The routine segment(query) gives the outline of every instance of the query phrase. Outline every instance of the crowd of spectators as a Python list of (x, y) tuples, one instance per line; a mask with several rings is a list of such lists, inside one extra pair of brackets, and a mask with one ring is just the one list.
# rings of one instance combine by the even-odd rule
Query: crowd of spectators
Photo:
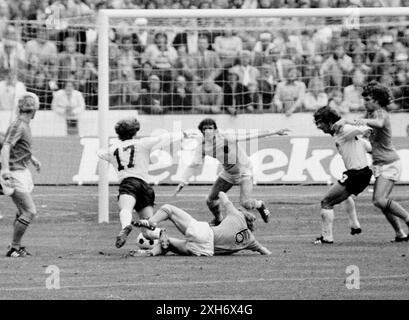
[[(290, 116), (293, 112), (312, 111), (328, 103), (342, 114), (363, 110), (362, 87), (367, 82), (374, 79), (390, 86), (394, 101), (391, 110), (409, 110), (409, 18), (401, 17), (379, 23), (367, 20), (357, 28), (344, 25), (342, 20), (330, 21), (325, 19), (307, 29), (305, 22), (288, 29), (279, 22), (276, 28), (245, 28), (236, 26), (235, 21), (226, 19), (218, 26), (213, 23), (211, 29), (204, 19), (180, 19), (174, 28), (154, 26), (145, 18), (133, 19), (131, 23), (115, 23), (110, 36), (110, 107), (115, 108), (132, 108), (148, 114), (181, 113), (227, 113), (233, 115), (244, 112), (280, 112)], [(40, 97), (41, 109), (51, 109), (73, 121), (83, 109), (95, 109), (98, 103), (97, 40), (95, 17), (98, 8), (159, 9), (256, 8), (305, 8), (361, 6), (409, 6), (409, 1), (401, 0), (304, 0), (298, 1), (280, 0), (108, 0), (14, 1), (0, 0), (0, 110), (12, 108), (16, 96), (27, 89)]]

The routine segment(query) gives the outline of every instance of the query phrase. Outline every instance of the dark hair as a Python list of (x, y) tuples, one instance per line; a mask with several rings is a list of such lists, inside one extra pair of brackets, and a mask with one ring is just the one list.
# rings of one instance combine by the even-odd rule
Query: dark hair
[(378, 82), (373, 80), (373, 81), (369, 82), (363, 89), (362, 96), (365, 97), (370, 97), (374, 100), (379, 103), (379, 104), (382, 108), (387, 109), (387, 106), (391, 103), (392, 99), (391, 93), (390, 91), (386, 86), (382, 85)]
[(215, 128), (213, 129), (217, 129), (217, 127), (216, 123), (213, 119), (209, 118), (205, 118), (207, 119), (204, 119), (199, 123), (198, 128), (203, 134), (203, 127), (205, 126), (209, 126), (211, 125)]
[(329, 124), (333, 124), (340, 120), (341, 118), (339, 114), (333, 109), (328, 106), (324, 106), (315, 111), (314, 115), (314, 121), (317, 122), (323, 122)]
[(135, 118), (130, 118), (126, 119), (123, 119), (118, 121), (115, 126), (115, 132), (117, 133), (118, 137), (121, 141), (132, 139), (139, 130), (140, 129), (140, 125), (137, 119)]

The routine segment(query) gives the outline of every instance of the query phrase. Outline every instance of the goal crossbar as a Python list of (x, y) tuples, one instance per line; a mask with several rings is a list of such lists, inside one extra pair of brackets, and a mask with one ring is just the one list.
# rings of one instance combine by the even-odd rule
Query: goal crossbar
[[(103, 9), (98, 11), (98, 120), (99, 148), (108, 148), (108, 130), (107, 125), (108, 121), (109, 101), (109, 20), (111, 18), (247, 18), (252, 17), (256, 18), (277, 17), (347, 17), (352, 16), (357, 17), (372, 16), (376, 17), (399, 16), (409, 16), (409, 7), (385, 7), (367, 8), (350, 7), (346, 8), (277, 9), (177, 9), (173, 10), (157, 9), (140, 10)], [(98, 213), (98, 223), (109, 222), (109, 185), (108, 176), (109, 164), (105, 161), (99, 161), (98, 171), (99, 175), (98, 194), (99, 192)]]

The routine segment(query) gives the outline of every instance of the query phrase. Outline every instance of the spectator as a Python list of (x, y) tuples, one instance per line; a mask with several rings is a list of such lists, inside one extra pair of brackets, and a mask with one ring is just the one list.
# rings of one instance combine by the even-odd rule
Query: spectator
[(63, 88), (55, 92), (52, 102), (52, 110), (58, 114), (66, 119), (68, 133), (77, 133), (78, 127), (78, 120), (79, 116), (85, 109), (85, 102), (82, 93), (74, 89), (74, 78), (67, 78)]
[(329, 94), (330, 98), (328, 104), (329, 107), (337, 111), (338, 113), (339, 114), (343, 116), (349, 113), (349, 109), (347, 104), (344, 102), (342, 90), (338, 88), (334, 88)]
[(180, 44), (176, 47), (178, 55), (175, 62), (174, 69), (174, 74), (173, 78), (176, 78), (177, 75), (181, 75), (183, 76), (191, 83), (195, 76), (194, 61), (194, 57), (193, 57), (187, 53), (187, 49), (185, 44)]
[(273, 70), (269, 64), (266, 63), (261, 66), (261, 75), (259, 79), (258, 78), (258, 83), (259, 93), (261, 101), (261, 109), (265, 111), (268, 110), (270, 111), (273, 110), (273, 103), (274, 93), (277, 82), (277, 78), (278, 77), (274, 76)]
[(172, 111), (188, 111), (192, 109), (192, 92), (187, 88), (186, 79), (183, 75), (178, 75), (174, 84), (174, 88), (171, 94), (167, 95), (166, 96), (164, 104), (167, 106), (170, 106)]
[(16, 70), (22, 66), (25, 60), (25, 53), (24, 48), (21, 43), (18, 42), (19, 39), (16, 28), (14, 26), (8, 25), (5, 31), (4, 36), (0, 44), (0, 78), (2, 78), (7, 74), (9, 69), (13, 69)]
[(334, 48), (334, 52), (328, 59), (323, 62), (320, 73), (324, 76), (324, 81), (325, 87), (343, 87), (345, 80), (344, 76), (353, 70), (352, 58), (346, 55), (342, 44), (336, 44)]
[(252, 105), (251, 95), (247, 87), (246, 87), (239, 82), (239, 76), (233, 69), (229, 69), (228, 74), (228, 81), (224, 85), (223, 89), (224, 95), (224, 106), (227, 112), (233, 116), (237, 115), (238, 111), (242, 111), (253, 112), (254, 108)]
[(394, 50), (394, 46), (393, 37), (390, 35), (384, 35), (382, 38), (382, 47), (376, 53), (372, 64), (372, 68), (371, 75), (370, 79), (379, 80), (383, 74), (391, 72), (391, 67), (393, 67), (394, 57), (395, 53)]
[(132, 35), (122, 35), (120, 45), (118, 46), (119, 50), (118, 64), (121, 69), (129, 73), (134, 75), (135, 71), (140, 65), (140, 57), (138, 52), (135, 47), (141, 50), (140, 46), (139, 41), (136, 34), (134, 34), (135, 40), (132, 37)]
[(36, 33), (34, 38), (26, 43), (26, 48), (25, 46), (26, 54), (26, 59), (29, 60), (32, 55), (37, 55), (40, 59), (40, 63), (44, 65), (50, 65), (55, 66), (57, 59), (57, 48), (54, 42), (48, 40), (48, 36), (50, 31), (45, 25), (38, 25), (36, 29)]
[(365, 64), (371, 67), (373, 66), (373, 62), (377, 53), (380, 49), (379, 43), (378, 36), (377, 34), (372, 34), (367, 38), (365, 51), (364, 52), (364, 60)]
[(39, 99), (40, 109), (51, 109), (51, 104), (53, 96), (53, 93), (55, 86), (51, 87), (54, 83), (51, 80), (51, 75), (49, 71), (47, 66), (40, 65), (40, 58), (36, 55), (32, 55), (29, 60), (25, 69), (24, 68), (23, 80), (29, 91), (37, 95)]
[(287, 72), (286, 80), (278, 83), (275, 96), (274, 97), (274, 103), (278, 112), (285, 112), (286, 116), (290, 116), (293, 112), (301, 110), (303, 104), (305, 93), (306, 87), (304, 82), (298, 81), (297, 69), (294, 67), (290, 67)]
[(141, 51), (142, 53), (145, 49), (148, 43), (148, 32), (147, 28), (148, 20), (145, 18), (137, 18), (136, 20), (135, 18), (134, 24), (136, 27), (135, 35), (136, 35), (139, 41), (139, 43), (141, 47)]
[(184, 31), (176, 34), (173, 41), (173, 45), (177, 51), (179, 45), (184, 45), (186, 48), (186, 53), (191, 54), (197, 52), (198, 35), (197, 26), (197, 20), (190, 18), (183, 18), (178, 21), (179, 24), (184, 26)]
[(324, 91), (324, 85), (321, 79), (317, 77), (315, 77), (310, 80), (308, 88), (308, 92), (305, 94), (304, 101), (304, 107), (305, 111), (311, 111), (313, 112), (319, 108), (327, 105), (328, 101), (328, 97), (326, 93)]
[(221, 108), (223, 101), (223, 91), (221, 87), (214, 83), (214, 81), (210, 79), (206, 79), (201, 86), (197, 87), (195, 96), (196, 100), (194, 104), (196, 109), (203, 113), (212, 113), (216, 114), (221, 112)]
[(240, 64), (232, 67), (233, 72), (239, 75), (239, 82), (248, 88), (251, 84), (254, 88), (253, 92), (257, 91), (257, 81), (260, 76), (260, 73), (258, 69), (251, 65), (250, 66), (251, 59), (251, 55), (250, 51), (244, 50), (240, 53)]
[(396, 58), (396, 67), (397, 69), (395, 77), (393, 94), (395, 99), (395, 103), (400, 107), (398, 108), (406, 111), (409, 110), (409, 73), (408, 54), (399, 54)]
[(110, 83), (110, 104), (117, 106), (129, 106), (137, 104), (141, 90), (140, 82), (136, 80), (132, 69), (128, 68), (129, 69), (118, 69), (113, 71), (114, 76)]
[(356, 70), (353, 76), (352, 84), (344, 88), (344, 102), (348, 107), (349, 111), (353, 112), (356, 111), (361, 111), (365, 110), (364, 105), (364, 100), (362, 96), (363, 86), (365, 82), (365, 76), (360, 70)]
[(149, 78), (152, 74), (153, 76), (153, 69), (151, 64), (149, 61), (145, 61), (142, 65), (140, 69), (137, 70), (135, 79), (140, 82), (142, 92), (147, 92), (149, 89)]
[(197, 81), (202, 82), (206, 80), (214, 80), (220, 75), (222, 66), (221, 62), (217, 53), (208, 49), (209, 45), (209, 38), (207, 34), (200, 34), (198, 38), (198, 52), (193, 57), (193, 63), (195, 71), (196, 79)]
[(177, 57), (177, 53), (174, 47), (168, 45), (168, 38), (166, 33), (160, 32), (155, 34), (154, 44), (148, 45), (145, 51), (145, 61), (149, 61), (153, 67), (154, 73), (158, 75), (164, 84), (164, 88), (162, 89), (166, 92), (169, 92), (173, 66)]
[(24, 84), (17, 80), (16, 70), (10, 69), (7, 73), (6, 78), (0, 82), (0, 110), (6, 110), (10, 111), (8, 116), (10, 123), (14, 120), (17, 114), (17, 103), (20, 96), (26, 92), (26, 88)]
[(141, 109), (146, 113), (151, 114), (162, 114), (164, 111), (164, 101), (163, 94), (161, 91), (161, 82), (160, 78), (156, 75), (151, 75), (149, 78), (149, 88), (148, 92), (141, 94), (139, 101), (139, 105), (141, 105)]
[(223, 67), (228, 68), (234, 65), (235, 60), (238, 56), (238, 54), (242, 51), (243, 47), (242, 46), (242, 42), (241, 38), (233, 34), (233, 27), (231, 23), (227, 22), (224, 30), (223, 35), (215, 37), (214, 49), (218, 54)]
[(91, 107), (96, 107), (98, 104), (98, 72), (91, 58), (85, 61), (82, 74), (80, 81), (80, 90), (84, 96), (86, 106)]
[[(82, 69), (83, 64), (84, 66), (85, 57), (83, 54), (77, 51), (77, 40), (73, 37), (67, 37), (64, 41), (64, 51), (59, 54), (58, 53), (59, 76), (58, 75), (59, 80), (65, 82), (71, 75), (78, 81), (81, 77)], [(61, 83), (59, 86), (61, 87)]]
[(256, 43), (253, 49), (254, 54), (255, 64), (257, 66), (261, 65), (264, 60), (266, 56), (270, 55), (270, 51), (274, 50), (274, 46), (272, 42), (272, 36), (269, 32), (265, 32), (260, 34), (259, 38), (260, 40), (256, 42)]

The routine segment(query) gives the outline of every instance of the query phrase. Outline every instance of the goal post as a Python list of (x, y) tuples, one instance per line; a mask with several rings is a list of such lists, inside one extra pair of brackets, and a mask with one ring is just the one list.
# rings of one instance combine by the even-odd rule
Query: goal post
[[(409, 16), (409, 7), (375, 7), (367, 8), (350, 7), (346, 8), (294, 9), (214, 9), (194, 10), (190, 9), (162, 10), (158, 9), (140, 10), (130, 10), (104, 9), (98, 11), (98, 94), (98, 121), (99, 147), (104, 148), (108, 148), (108, 134), (109, 130), (108, 126), (109, 98), (109, 43), (110, 19), (125, 19), (130, 18), (135, 19), (139, 18), (150, 19), (168, 19), (183, 18), (192, 19), (207, 18), (211, 19), (270, 18), (329, 18), (333, 17), (350, 19), (352, 23), (357, 20), (363, 17), (378, 17)], [(107, 162), (100, 160), (98, 168), (99, 179), (98, 188), (99, 199), (98, 206), (98, 223), (109, 222), (109, 183), (108, 176), (109, 166)]]

